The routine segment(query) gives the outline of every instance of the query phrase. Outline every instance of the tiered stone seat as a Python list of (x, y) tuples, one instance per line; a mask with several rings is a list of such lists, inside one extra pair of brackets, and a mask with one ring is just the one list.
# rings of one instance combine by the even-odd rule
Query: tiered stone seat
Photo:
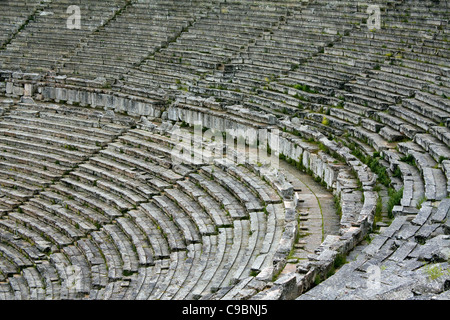
[(446, 185), (446, 179), (444, 173), (441, 169), (437, 168), (437, 163), (429, 153), (428, 153), (421, 147), (415, 143), (411, 142), (407, 143), (399, 143), (398, 147), (400, 151), (407, 155), (410, 155), (414, 159), (416, 166), (420, 169), (421, 173), (424, 177), (425, 183), (425, 198), (432, 200), (441, 200), (447, 196)]
[[(303, 95), (301, 91), (294, 89), (297, 85), (311, 92), (330, 93), (330, 86), (340, 88), (348, 78), (344, 75), (330, 76), (329, 70), (322, 72), (316, 69), (313, 70), (314, 74), (309, 74), (299, 65), (308, 65), (307, 61), (339, 38), (339, 32), (344, 33), (346, 28), (352, 28), (352, 24), (361, 17), (353, 5), (334, 3), (333, 5), (343, 9), (346, 18), (338, 17), (329, 18), (326, 14), (329, 8), (314, 7), (308, 8), (289, 6), (290, 11), (285, 23), (269, 33), (264, 33), (262, 40), (258, 40), (247, 48), (247, 52), (242, 53), (231, 61), (231, 65), (225, 65), (225, 71), (211, 77), (207, 77), (205, 83), (198, 83), (204, 87), (217, 88), (197, 91), (204, 94), (214, 95), (225, 101), (233, 97), (231, 101), (244, 100), (249, 107), (277, 114), (294, 113), (308, 101), (314, 102), (307, 93)], [(298, 30), (305, 32), (301, 38), (296, 37)], [(326, 97), (320, 96), (316, 99), (326, 101)], [(351, 19), (347, 12), (356, 13)], [(322, 102), (325, 103), (337, 104), (336, 100), (332, 102)], [(272, 82), (280, 76), (280, 81)], [(348, 23), (342, 23), (344, 19)], [(291, 96), (297, 97), (293, 100)], [(223, 90), (232, 91), (229, 93)]]
[(231, 220), (223, 205), (223, 209), (220, 204), (216, 199), (211, 196), (197, 185), (192, 182), (189, 179), (187, 180), (178, 181), (177, 184), (184, 193), (188, 194), (191, 198), (196, 200), (203, 210), (205, 210), (214, 222), (217, 227), (225, 227), (231, 225)]
[(237, 219), (247, 217), (247, 215), (243, 206), (232, 194), (218, 183), (208, 178), (198, 174), (194, 173), (189, 176), (190, 180), (202, 187), (207, 193), (219, 203), (223, 204), (224, 208), (227, 212), (232, 218)]

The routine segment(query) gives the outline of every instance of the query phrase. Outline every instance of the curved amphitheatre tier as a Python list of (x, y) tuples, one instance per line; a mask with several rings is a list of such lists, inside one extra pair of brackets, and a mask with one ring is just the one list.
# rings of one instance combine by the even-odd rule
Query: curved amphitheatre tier
[[(447, 1), (323, 1), (193, 1), (49, 1), (2, 1), (0, 65), (1, 120), (0, 125), (0, 299), (337, 299), (356, 298), (449, 299), (450, 131), (449, 10)], [(195, 152), (211, 146), (209, 139), (197, 141), (188, 133), (174, 135), (177, 129), (198, 124), (236, 137), (269, 128), (278, 141), (267, 140), (273, 153), (316, 179), (333, 192), (340, 211), (339, 232), (327, 235), (313, 252), (299, 260), (291, 259), (297, 253), (302, 216), (301, 193), (296, 193), (288, 171), (272, 171), (265, 163), (235, 162), (240, 154), (227, 150), (228, 158), (177, 164), (171, 151), (183, 140), (188, 151)], [(80, 29), (67, 28), (68, 6), (78, 5), (81, 12)], [(381, 28), (368, 29), (372, 16), (368, 7), (380, 8)], [(342, 265), (345, 255), (349, 263)]]

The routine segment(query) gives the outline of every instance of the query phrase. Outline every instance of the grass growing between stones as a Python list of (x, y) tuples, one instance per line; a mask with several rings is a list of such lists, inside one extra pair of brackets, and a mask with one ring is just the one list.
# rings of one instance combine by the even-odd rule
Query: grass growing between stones
[(338, 215), (341, 219), (342, 217), (342, 208), (340, 202), (340, 196), (335, 195), (334, 198), (334, 202), (337, 216)]
[(389, 218), (394, 218), (392, 211), (394, 206), (395, 206), (401, 203), (400, 202), (403, 196), (403, 188), (402, 188), (397, 191), (395, 189), (391, 188), (389, 188), (388, 191), (389, 199), (387, 204), (388, 214)]
[(389, 187), (391, 183), (391, 180), (387, 172), (387, 168), (380, 164), (379, 159), (379, 154), (374, 153), (373, 157), (367, 156), (363, 153), (355, 143), (349, 143), (343, 142), (345, 146), (346, 146), (351, 150), (351, 154), (358, 158), (358, 159), (369, 167), (371, 171), (377, 175), (377, 181), (384, 186)]
[(417, 203), (416, 208), (420, 210), (422, 208), (422, 204), (427, 201), (427, 198), (424, 196), (420, 198)]
[(443, 266), (438, 265), (434, 264), (436, 265), (429, 265), (424, 267), (424, 270), (431, 280), (435, 280), (443, 276), (449, 276), (450, 274), (450, 268), (448, 268), (444, 270), (442, 267)]
[(335, 259), (333, 264), (327, 274), (327, 278), (335, 274), (336, 271), (345, 264), (347, 263), (346, 256), (342, 254), (338, 254)]
[(382, 212), (383, 206), (382, 197), (380, 196), (378, 196), (376, 204), (374, 219), (374, 224), (378, 223), (378, 222), (382, 221)]

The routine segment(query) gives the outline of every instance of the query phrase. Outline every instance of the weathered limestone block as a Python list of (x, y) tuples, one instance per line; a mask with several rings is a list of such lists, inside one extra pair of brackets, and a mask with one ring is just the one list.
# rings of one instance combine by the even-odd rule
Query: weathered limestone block
[(441, 201), (434, 215), (432, 216), (431, 221), (434, 222), (440, 223), (444, 222), (447, 218), (450, 218), (450, 198), (446, 198)]
[[(127, 101), (125, 98), (118, 96), (114, 96), (113, 103), (115, 112), (123, 113), (127, 110), (128, 104), (127, 106)], [(89, 98), (89, 93), (88, 96)], [(89, 104), (91, 104), (90, 102)]]
[(9, 93), (13, 95), (14, 96), (19, 97), (23, 95), (24, 93), (24, 88), (21, 86), (19, 86), (11, 84), (8, 89), (8, 83), (7, 85), (7, 93)]
[(340, 222), (341, 228), (341, 233), (343, 233), (355, 223), (356, 223), (359, 217), (362, 207), (361, 199), (362, 195), (360, 191), (353, 191), (351, 192), (345, 192), (341, 193), (341, 207), (342, 211), (341, 224)]
[(383, 125), (380, 123), (373, 120), (364, 118), (365, 119), (361, 119), (361, 126), (364, 128), (373, 132), (379, 132), (382, 127), (383, 129)]
[(381, 129), (380, 128), (379, 134), (389, 142), (398, 141), (402, 140), (404, 137), (401, 133), (386, 126)]
[(450, 144), (450, 129), (446, 127), (436, 126), (434, 126), (430, 128), (430, 133), (437, 137), (440, 140), (446, 145), (449, 146)]
[(447, 183), (447, 193), (450, 194), (450, 160), (445, 160), (441, 163), (446, 177)]
[(87, 91), (80, 91), (78, 94), (80, 106), (85, 107), (89, 105), (90, 105), (89, 94)]
[(359, 215), (358, 223), (361, 224), (362, 219), (367, 219), (367, 223), (371, 226), (372, 226), (374, 219), (375, 212), (378, 196), (377, 192), (371, 191), (364, 191), (364, 204), (360, 212), (360, 217)]
[(293, 221), (286, 224), (281, 238), (278, 246), (277, 253), (284, 255), (288, 255), (291, 250), (293, 245), (298, 231), (297, 228), (298, 224), (297, 221)]
[(336, 193), (339, 194), (345, 192), (351, 192), (357, 188), (358, 186), (356, 180), (353, 175), (350, 169), (343, 169), (339, 171), (336, 181)]
[(35, 86), (33, 84), (29, 83), (25, 83), (24, 86), (24, 95), (27, 96), (32, 96), (34, 94), (35, 90)]
[(283, 294), (283, 290), (281, 286), (274, 286), (269, 289), (261, 292), (255, 295), (250, 299), (253, 300), (272, 300), (272, 301), (276, 300), (280, 300)]
[(450, 235), (439, 235), (427, 241), (424, 245), (416, 247), (416, 248), (410, 256), (412, 257), (416, 257), (420, 260), (438, 262), (447, 262), (450, 258)]
[(3, 107), (8, 107), (14, 105), (14, 100), (10, 99), (2, 99), (4, 100), (0, 100), (0, 105)]
[(323, 276), (321, 277), (325, 277), (333, 265), (334, 262), (339, 252), (326, 248), (317, 256), (313, 258), (315, 259), (311, 262), (317, 267), (318, 272)]
[(343, 166), (340, 166), (328, 163), (324, 168), (323, 176), (323, 180), (326, 184), (328, 188), (330, 188), (335, 189), (336, 185), (336, 180), (340, 170)]
[(447, 192), (445, 183), (445, 179), (444, 175), (440, 169), (436, 169), (427, 167), (423, 169), (423, 177), (425, 184), (425, 197), (429, 200), (442, 200), (447, 196)]
[(282, 276), (274, 282), (274, 286), (282, 288), (281, 289), (281, 294), (279, 298), (281, 300), (290, 300), (294, 299), (298, 296), (297, 287), (297, 278), (295, 273), (290, 273)]
[(36, 104), (34, 100), (32, 100), (34, 99), (28, 96), (22, 96), (20, 100), (20, 103), (29, 104)]
[(432, 207), (430, 202), (427, 201), (422, 204), (422, 206), (419, 211), (415, 218), (411, 221), (412, 224), (420, 226), (424, 225), (427, 221), (431, 215), (433, 211), (433, 207)]
[(273, 278), (274, 272), (274, 268), (272, 267), (267, 267), (263, 269), (262, 269), (255, 278), (258, 280), (263, 281), (271, 281)]
[(79, 103), (79, 99), (78, 92), (80, 91), (72, 89), (68, 89), (67, 92), (67, 102), (68, 104)]
[(63, 102), (67, 101), (67, 89), (57, 87), (59, 88), (55, 88), (55, 101), (58, 102)]
[(358, 162), (363, 165), (361, 165), (353, 166), (354, 171), (355, 170), (359, 180), (365, 189), (367, 189), (375, 185), (377, 177), (376, 176), (370, 169), (367, 165), (363, 164), (359, 161)]

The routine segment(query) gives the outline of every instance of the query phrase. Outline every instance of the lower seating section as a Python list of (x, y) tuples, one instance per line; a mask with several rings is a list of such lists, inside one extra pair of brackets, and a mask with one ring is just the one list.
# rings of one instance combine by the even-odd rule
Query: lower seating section
[[(46, 104), (27, 104), (19, 103), (3, 116), (2, 125), (4, 139), (4, 177), (2, 187), (3, 216), (0, 220), (0, 237), (2, 292), (3, 299), (198, 299), (229, 286), (272, 264), (284, 223), (284, 207), (278, 193), (249, 168), (209, 164), (172, 163), (171, 152), (179, 137), (157, 126), (151, 131), (135, 128), (130, 118), (116, 115), (108, 119), (101, 112), (69, 106)], [(23, 176), (8, 168), (15, 166), (19, 156), (14, 150), (19, 147), (31, 155), (25, 164), (31, 173)], [(22, 191), (21, 186), (33, 186), (30, 182), (39, 179), (44, 180), (34, 189)], [(37, 144), (45, 146), (49, 150), (39, 157), (39, 152), (30, 148)]]
[[(79, 0), (66, 2), (56, 1), (45, 2), (29, 19), (27, 25), (22, 25), (19, 33), (11, 40), (6, 49), (0, 51), (1, 69), (20, 70), (24, 72), (44, 72), (55, 71), (61, 60), (72, 55), (81, 43), (89, 35), (110, 19), (127, 3), (123, 0), (94, 1)], [(77, 6), (78, 12), (70, 6)]]

